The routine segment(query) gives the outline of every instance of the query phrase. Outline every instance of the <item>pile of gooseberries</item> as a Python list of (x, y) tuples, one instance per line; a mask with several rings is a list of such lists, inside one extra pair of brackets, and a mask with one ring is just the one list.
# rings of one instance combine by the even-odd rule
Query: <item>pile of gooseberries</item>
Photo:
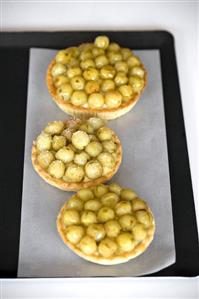
[(56, 91), (56, 96), (65, 102), (77, 107), (81, 107), (89, 109), (114, 109), (126, 104), (128, 102), (137, 94), (141, 93), (144, 87), (146, 72), (140, 60), (130, 49), (121, 47), (116, 43), (110, 43), (108, 36), (98, 36), (93, 43), (87, 43), (83, 44), (78, 47), (71, 47), (58, 52), (51, 67), (51, 73), (53, 85)]

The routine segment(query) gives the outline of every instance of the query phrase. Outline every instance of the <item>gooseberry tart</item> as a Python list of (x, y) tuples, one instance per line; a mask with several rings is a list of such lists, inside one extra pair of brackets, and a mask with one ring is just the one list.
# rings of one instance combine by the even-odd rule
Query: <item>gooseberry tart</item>
[(66, 202), (61, 209), (57, 218), (57, 228), (63, 242), (79, 256), (89, 261), (100, 264), (107, 265), (112, 265), (126, 262), (134, 258), (144, 252), (152, 241), (154, 236), (155, 228), (155, 224), (153, 215), (149, 207), (146, 202), (139, 198), (137, 194), (132, 190), (127, 188), (121, 188), (116, 182), (109, 185), (100, 184), (89, 188), (81, 189)]
[(146, 85), (147, 79), (147, 73), (140, 59), (128, 48), (123, 48), (116, 43), (110, 43), (108, 36), (98, 36), (93, 43), (86, 43), (76, 47), (67, 48), (59, 51), (49, 65), (47, 72), (47, 83), (48, 89), (55, 103), (66, 113), (80, 117), (83, 115), (100, 117), (104, 119), (113, 119), (123, 115), (132, 109), (140, 97)]
[(32, 162), (35, 169), (40, 176), (48, 183), (62, 190), (77, 190), (95, 185), (104, 182), (112, 177), (117, 171), (120, 165), (122, 157), (122, 149), (120, 141), (112, 129), (105, 126), (105, 120), (94, 117), (87, 120), (72, 119), (64, 121), (57, 121), (49, 122), (45, 128), (39, 135), (33, 143), (32, 150)]

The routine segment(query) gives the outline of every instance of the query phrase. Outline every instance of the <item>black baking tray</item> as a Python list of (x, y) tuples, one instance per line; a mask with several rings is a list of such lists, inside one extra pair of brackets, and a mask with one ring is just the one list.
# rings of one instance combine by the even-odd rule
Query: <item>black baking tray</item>
[(166, 126), (170, 176), (176, 253), (176, 260), (175, 264), (149, 276), (199, 276), (199, 253), (198, 236), (191, 179), (185, 131), (179, 84), (174, 45), (174, 39), (171, 33), (164, 31), (121, 31), (101, 32), (97, 31), (75, 32), (65, 32), (0, 32), (0, 70), (1, 102), (0, 135), (1, 140), (0, 153), (1, 160), (0, 169), (0, 278), (16, 278), (17, 274), (19, 248), (20, 226), (22, 192), (25, 131), (29, 53), (30, 47), (55, 48), (63, 48), (91, 40), (96, 36), (102, 34), (108, 35), (110, 39), (132, 49), (158, 49), (160, 52)]

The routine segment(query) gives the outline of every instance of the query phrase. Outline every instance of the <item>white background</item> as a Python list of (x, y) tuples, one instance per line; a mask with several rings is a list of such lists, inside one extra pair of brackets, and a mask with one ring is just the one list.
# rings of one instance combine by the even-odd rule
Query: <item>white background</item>
[[(196, 207), (197, 212), (199, 205), (199, 113), (199, 93), (198, 88), (199, 84), (198, 37), (198, 17), (199, 9), (198, 1), (112, 1), (38, 1), (34, 1), (0, 0), (1, 7), (0, 21), (1, 31), (60, 30), (136, 30), (168, 30), (173, 34), (176, 42), (176, 50), (181, 92), (189, 154)], [(199, 292), (198, 279), (168, 279), (164, 278), (152, 280), (151, 278), (137, 278), (129, 280), (121, 280), (116, 282), (111, 280), (94, 280), (91, 285), (89, 280), (85, 280), (82, 284), (80, 281), (73, 282), (64, 280), (42, 281), (11, 281), (7, 280), (2, 282), (2, 298), (73, 298), (83, 296), (88, 298), (88, 290), (90, 290), (89, 298), (97, 290), (98, 297), (104, 297), (106, 293), (108, 298), (112, 297), (125, 298), (199, 298)], [(125, 287), (125, 292), (123, 296), (121, 291)]]

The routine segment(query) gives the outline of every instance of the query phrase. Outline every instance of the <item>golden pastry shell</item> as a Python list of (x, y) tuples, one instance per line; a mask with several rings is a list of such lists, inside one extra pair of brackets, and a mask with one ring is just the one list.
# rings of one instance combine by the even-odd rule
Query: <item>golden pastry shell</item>
[[(65, 182), (64, 180), (55, 178), (50, 175), (45, 169), (41, 167), (37, 160), (37, 157), (40, 152), (37, 148), (35, 144), (35, 141), (33, 141), (32, 150), (32, 163), (35, 170), (39, 175), (41, 177), (49, 184), (62, 190), (67, 191), (76, 191), (80, 189), (86, 188), (100, 184), (106, 181), (110, 180), (117, 171), (121, 163), (122, 159), (122, 148), (121, 143), (119, 139), (116, 135), (117, 134), (113, 133), (113, 139), (114, 141), (117, 145), (117, 159), (116, 159), (114, 167), (111, 172), (110, 172), (106, 175), (100, 177), (91, 181), (75, 183), (71, 182)], [(77, 122), (78, 124), (79, 120), (77, 118), (76, 120), (72, 119), (70, 120), (66, 120), (64, 124), (69, 125), (71, 121), (72, 123)]]
[(140, 98), (146, 86), (147, 82), (147, 73), (142, 64), (141, 65), (145, 72), (144, 79), (144, 86), (141, 92), (139, 93), (135, 93), (131, 99), (117, 108), (111, 108), (93, 109), (76, 106), (72, 104), (65, 101), (56, 94), (56, 88), (53, 83), (53, 78), (51, 74), (52, 67), (53, 67), (56, 62), (54, 58), (48, 67), (47, 71), (46, 80), (48, 90), (54, 101), (58, 106), (58, 107), (66, 113), (70, 115), (72, 115), (78, 118), (87, 118), (95, 116), (104, 119), (109, 120), (117, 118), (125, 114), (131, 110), (135, 105)]
[(154, 237), (155, 229), (155, 223), (154, 218), (152, 212), (147, 204), (146, 203), (147, 208), (147, 212), (150, 214), (152, 219), (153, 219), (152, 224), (149, 230), (148, 231), (147, 238), (146, 238), (137, 245), (132, 251), (128, 252), (123, 252), (122, 255), (118, 256), (114, 256), (107, 258), (101, 257), (103, 256), (92, 255), (88, 255), (83, 252), (75, 246), (75, 245), (68, 241), (62, 227), (63, 227), (61, 221), (63, 212), (67, 209), (66, 208), (67, 201), (62, 207), (58, 215), (57, 220), (57, 229), (60, 236), (63, 242), (74, 252), (81, 257), (88, 261), (103, 265), (114, 265), (124, 263), (138, 256), (144, 252), (148, 247), (152, 241)]

